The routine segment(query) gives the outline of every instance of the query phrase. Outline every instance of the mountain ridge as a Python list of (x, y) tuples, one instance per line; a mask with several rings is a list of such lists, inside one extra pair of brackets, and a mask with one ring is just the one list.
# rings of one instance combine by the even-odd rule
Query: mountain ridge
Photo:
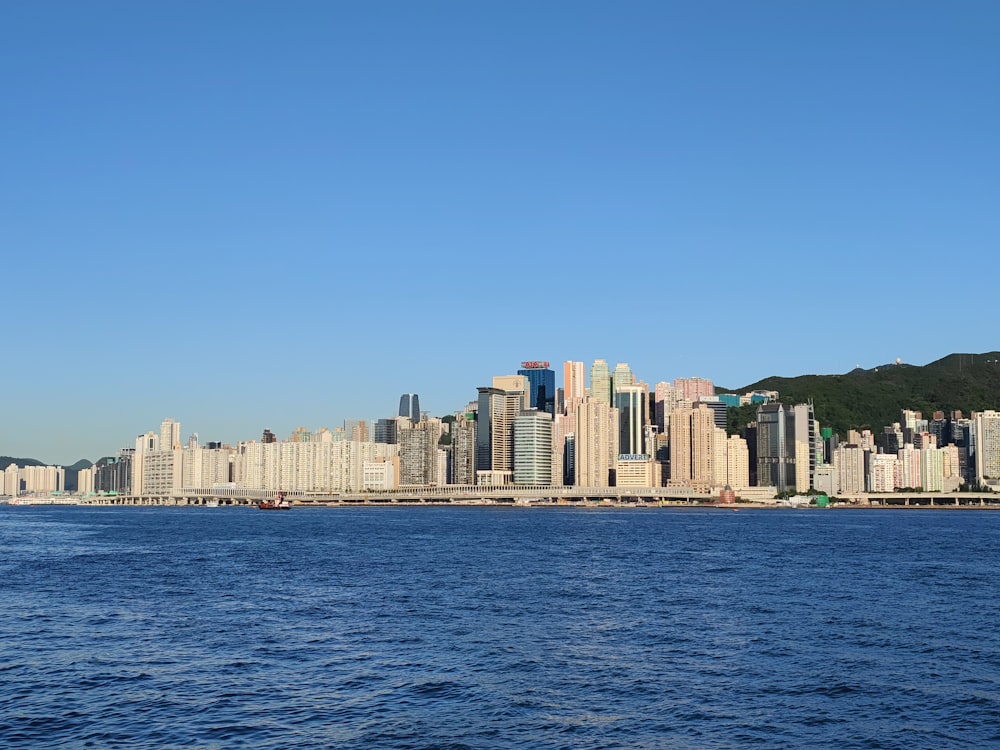
[[(966, 417), (969, 412), (1000, 408), (1000, 352), (992, 351), (979, 354), (953, 353), (922, 366), (899, 362), (866, 369), (857, 368), (840, 375), (802, 375), (794, 377), (770, 376), (737, 390), (717, 389), (725, 393), (744, 393), (755, 390), (777, 390), (783, 403), (813, 403), (815, 416), (821, 425), (844, 435), (848, 429), (870, 429), (877, 434), (885, 426), (899, 420), (901, 409), (921, 411), (926, 419), (936, 411), (951, 412), (960, 409)], [(755, 418), (756, 407), (739, 407), (730, 417), (730, 428), (736, 431)]]

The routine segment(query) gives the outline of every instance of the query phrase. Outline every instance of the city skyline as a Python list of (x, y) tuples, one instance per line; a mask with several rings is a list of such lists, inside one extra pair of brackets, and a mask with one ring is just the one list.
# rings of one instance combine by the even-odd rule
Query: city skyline
[[(647, 380), (701, 375), (734, 389), (773, 375), (830, 374), (901, 360), (923, 365), (949, 353), (990, 351), (981, 323), (993, 320), (991, 280), (997, 276), (1000, 104), (993, 95), (1000, 6), (975, 0), (959, 5), (845, 2), (688, 5), (665, 2), (512, 4), (304, 3), (78, 3), (41, 0), (0, 8), (5, 78), (0, 216), (5, 308), (13, 326), (2, 365), (6, 409), (0, 419), (0, 454), (64, 464), (111, 453), (169, 414), (210, 440), (233, 441), (249, 435), (393, 414), (399, 394), (414, 392), (431, 415), (454, 412), (497, 372), (513, 373), (525, 358), (623, 362)], [(938, 299), (928, 315), (909, 318), (905, 308)]]

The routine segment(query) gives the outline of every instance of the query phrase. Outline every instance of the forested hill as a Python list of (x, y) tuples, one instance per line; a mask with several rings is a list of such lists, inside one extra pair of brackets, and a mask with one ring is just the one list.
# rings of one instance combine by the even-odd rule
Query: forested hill
[[(777, 390), (781, 401), (789, 404), (813, 402), (815, 414), (821, 425), (844, 435), (848, 429), (870, 429), (878, 434), (884, 426), (899, 421), (901, 409), (919, 410), (929, 419), (934, 411), (949, 412), (960, 408), (967, 417), (969, 412), (1000, 408), (1000, 351), (981, 354), (953, 354), (923, 366), (894, 363), (866, 370), (856, 369), (843, 375), (806, 375), (792, 378), (770, 377), (736, 390), (723, 392), (745, 393), (754, 390)], [(736, 429), (755, 418), (756, 406), (731, 410), (730, 427)]]

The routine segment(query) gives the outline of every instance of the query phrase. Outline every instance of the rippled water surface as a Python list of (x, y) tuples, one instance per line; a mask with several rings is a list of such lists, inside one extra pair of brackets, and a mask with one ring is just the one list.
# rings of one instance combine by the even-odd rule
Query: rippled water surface
[(250, 509), (0, 508), (0, 747), (609, 748), (931, 748), (1000, 746), (1000, 513), (981, 511), (751, 511), (639, 509), (354, 508), (265, 513)]

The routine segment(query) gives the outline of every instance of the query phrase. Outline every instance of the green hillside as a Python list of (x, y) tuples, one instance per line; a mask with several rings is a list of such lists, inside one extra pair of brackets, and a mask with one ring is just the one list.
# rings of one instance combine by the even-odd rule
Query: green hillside
[[(965, 414), (986, 409), (1000, 409), (1000, 351), (981, 354), (953, 354), (924, 366), (892, 364), (866, 370), (858, 369), (842, 375), (808, 375), (791, 378), (770, 377), (731, 392), (742, 393), (752, 390), (777, 390), (782, 402), (791, 404), (812, 401), (816, 417), (823, 427), (831, 427), (842, 435), (849, 429), (870, 429), (877, 434), (884, 426), (899, 420), (900, 410), (907, 409), (921, 411), (926, 419), (935, 411), (949, 412), (960, 408)], [(754, 419), (755, 408), (743, 407), (730, 412), (731, 428), (735, 429)]]

